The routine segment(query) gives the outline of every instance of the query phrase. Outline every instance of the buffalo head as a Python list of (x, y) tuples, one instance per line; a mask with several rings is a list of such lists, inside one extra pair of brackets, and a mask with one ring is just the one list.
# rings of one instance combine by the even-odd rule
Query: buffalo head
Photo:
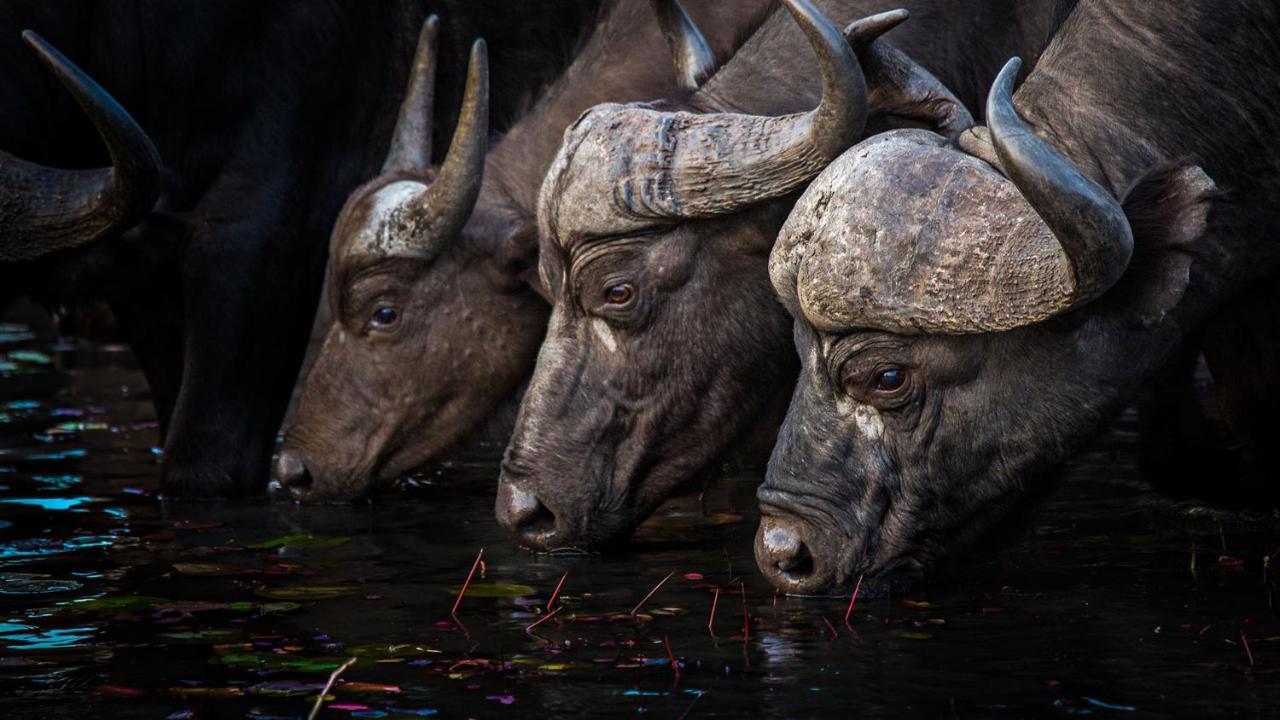
[[(546, 337), (504, 461), (496, 506), (498, 520), (533, 548), (590, 547), (625, 537), (663, 502), (740, 438), (758, 428), (771, 433), (794, 378), (794, 354), (788, 344), (787, 320), (767, 282), (766, 259), (792, 195), (861, 135), (868, 112), (868, 89), (859, 60), (845, 36), (807, 0), (783, 2), (817, 55), (822, 81), (817, 109), (793, 115), (764, 117), (731, 112), (672, 111), (649, 105), (601, 105), (589, 111), (570, 129), (540, 193), (541, 276), (555, 304)], [(896, 12), (858, 26), (854, 38), (868, 45), (867, 26), (881, 33), (906, 17)], [(717, 104), (709, 86), (690, 100), (691, 108)]]
[[(476, 202), (482, 183), (488, 131), (488, 58), (483, 39), (473, 45), (465, 95), (457, 130), (444, 163), (431, 166), (431, 124), (436, 65), (437, 17), (424, 24), (406, 95), (382, 173), (352, 194), (339, 217), (332, 235), (328, 282), (333, 323), (303, 387), (296, 416), (276, 464), (276, 477), (296, 498), (317, 501), (349, 499), (362, 496), (418, 465), (455, 438), (446, 432), (420, 437), (420, 427), (470, 427), (492, 408), (472, 401), (464, 389), (503, 381), (504, 363), (497, 362), (512, 341), (503, 331), (486, 328), (480, 319), (504, 312), (505, 294), (490, 291), (486, 267), (456, 242)], [(452, 303), (457, 296), (468, 297), (468, 303)]]
[[(1025, 125), (1010, 97), (1019, 62), (1007, 64), (988, 97), (986, 130), (962, 137), (963, 150), (928, 132), (896, 131), (872, 138), (851, 149), (811, 184), (784, 227), (769, 264), (773, 283), (795, 320), (795, 340), (802, 362), (802, 374), (758, 496), (763, 512), (755, 549), (760, 568), (779, 589), (800, 594), (839, 592), (865, 575), (868, 586), (918, 579), (1018, 514), (1058, 464), (1138, 389), (1126, 386), (1159, 358), (1116, 354), (1177, 302), (1188, 278), (1186, 246), (1203, 231), (1212, 184), (1197, 166), (1169, 165), (1143, 175), (1123, 203)], [(1134, 203), (1160, 208), (1156, 233), (1135, 221)], [(1127, 283), (1137, 235), (1147, 249), (1144, 270)]]

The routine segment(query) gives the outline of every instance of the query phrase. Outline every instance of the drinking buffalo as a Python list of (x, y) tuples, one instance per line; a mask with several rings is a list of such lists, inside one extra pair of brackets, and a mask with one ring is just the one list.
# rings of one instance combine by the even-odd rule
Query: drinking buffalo
[[(499, 520), (533, 548), (588, 547), (625, 537), (662, 502), (734, 447), (754, 437), (772, 440), (798, 370), (786, 315), (768, 282), (767, 257), (797, 192), (862, 133), (869, 92), (870, 111), (936, 126), (951, 136), (968, 126), (969, 114), (936, 80), (884, 44), (859, 38), (868, 84), (840, 33), (808, 2), (787, 2), (804, 33), (780, 12), (711, 81), (686, 101), (653, 106), (596, 107), (571, 129), (543, 188), (539, 219), (545, 237), (540, 268), (557, 304), (507, 455), (496, 507)], [(980, 96), (974, 68), (1000, 67), (992, 48), (1018, 47), (1033, 53), (1045, 45), (1059, 16), (1057, 3), (916, 3), (913, 19), (892, 35), (893, 42), (932, 71), (959, 83), (961, 98)], [(816, 2), (843, 22), (860, 16), (871, 2)], [(822, 70), (821, 91), (804, 62), (806, 44), (815, 47)], [(961, 38), (984, 43), (977, 50), (957, 43)]]
[(126, 236), (0, 268), (0, 305), (12, 295), (29, 295), (50, 306), (105, 299), (146, 374), (164, 436), (162, 487), (170, 495), (228, 495), (264, 490), (273, 442), (299, 369), (324, 273), (328, 234), (347, 194), (377, 171), (392, 131), (419, 29), (431, 9), (441, 11), (442, 73), (436, 138), (447, 140), (473, 39), (482, 34), (494, 42), (494, 78), (499, 124), (524, 103), (527, 92), (553, 78), (597, 2), (511, 3), (504, 0), (346, 0), (339, 2), (228, 0), (122, 3), (99, 1), (10, 0), (0, 18), (0, 84), (0, 143), (45, 166), (80, 167), (105, 164), (72, 107), (18, 50), (18, 30), (30, 26), (77, 60), (125, 103), (155, 140), (165, 162), (160, 202)]
[[(350, 500), (370, 493), (442, 453), (490, 415), (527, 378), (546, 327), (547, 303), (536, 290), (537, 236), (534, 219), (536, 194), (566, 127), (585, 109), (600, 102), (664, 95), (701, 78), (716, 56), (728, 56), (740, 36), (753, 25), (764, 0), (730, 3), (708, 0), (689, 3), (693, 15), (709, 30), (714, 46), (690, 31), (691, 21), (673, 0), (654, 1), (659, 24), (647, 0), (621, 0), (611, 10), (565, 74), (489, 154), (483, 168), (467, 163), (464, 191), (426, 194), (434, 172), (418, 168), (408, 174), (394, 163), (352, 196), (333, 234), (329, 280), (334, 322), (303, 387), (298, 412), (277, 462), (276, 475), (297, 499), (312, 501)], [(668, 41), (675, 52), (675, 74), (668, 58)]]
[[(863, 591), (918, 578), (956, 558), (1044, 491), (1056, 467), (1128, 402), (1179, 347), (1226, 318), (1218, 314), (1253, 286), (1273, 281), (1280, 262), (1280, 148), (1280, 87), (1256, 81), (1280, 74), (1280, 8), (1270, 1), (1155, 3), (1138, 0), (1083, 0), (1014, 98), (1016, 60), (999, 73), (987, 102), (987, 129), (964, 137), (959, 148), (921, 132), (891, 132), (854, 147), (812, 184), (788, 220), (771, 259), (771, 279), (792, 314), (803, 370), (759, 496), (763, 517), (755, 545), (760, 568), (779, 588), (796, 593), (838, 592), (865, 575)], [(1215, 375), (1215, 382), (1252, 382), (1259, 407), (1277, 400), (1277, 377)]]
[(85, 244), (126, 230), (150, 210), (158, 197), (161, 181), (161, 163), (154, 145), (131, 116), (94, 80), (36, 34), (29, 31), (22, 36), (50, 71), (61, 81), (87, 115), (107, 147), (113, 167), (94, 171), (65, 171), (34, 165), (0, 150), (0, 262), (26, 260)]

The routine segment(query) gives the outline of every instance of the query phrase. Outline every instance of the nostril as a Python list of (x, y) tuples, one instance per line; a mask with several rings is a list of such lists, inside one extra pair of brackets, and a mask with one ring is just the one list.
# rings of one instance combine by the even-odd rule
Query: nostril
[(798, 553), (785, 561), (779, 561), (776, 565), (782, 573), (790, 578), (797, 579), (807, 577), (814, 573), (815, 567), (813, 557), (806, 546), (802, 544), (799, 549)]
[(808, 546), (794, 530), (784, 526), (773, 525), (764, 529), (761, 539), (761, 543), (764, 554), (763, 558), (766, 571), (774, 571), (789, 580), (795, 581), (812, 576), (815, 571), (814, 557)]
[(275, 472), (278, 482), (292, 493), (304, 492), (312, 486), (313, 479), (301, 458), (298, 454), (286, 451), (280, 454), (276, 462)]
[(554, 532), (556, 525), (556, 516), (551, 510), (535, 498), (535, 503), (533, 507), (526, 510), (517, 521), (517, 532), (527, 539), (542, 539)]
[(548, 539), (554, 534), (557, 521), (555, 513), (542, 502), (535, 493), (522, 489), (515, 483), (505, 479), (500, 482), (497, 500), (497, 508), (500, 521), (525, 544), (537, 548), (544, 548)]

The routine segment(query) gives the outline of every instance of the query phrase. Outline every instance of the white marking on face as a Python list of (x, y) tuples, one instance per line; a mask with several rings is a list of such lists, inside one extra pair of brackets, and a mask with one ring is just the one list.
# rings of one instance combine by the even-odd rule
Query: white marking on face
[(599, 318), (592, 319), (592, 327), (596, 335), (608, 350), (612, 353), (617, 351), (617, 344), (612, 330), (604, 320)]
[(360, 230), (357, 243), (368, 250), (387, 255), (411, 253), (411, 241), (417, 230), (413, 213), (409, 212), (416, 204), (421, 195), (427, 191), (427, 186), (417, 181), (404, 180), (389, 184), (376, 192), (372, 198), (367, 224)]
[(883, 421), (878, 411), (873, 407), (866, 405), (859, 405), (854, 412), (854, 418), (856, 426), (866, 439), (872, 441), (879, 441), (883, 435), (884, 429)]

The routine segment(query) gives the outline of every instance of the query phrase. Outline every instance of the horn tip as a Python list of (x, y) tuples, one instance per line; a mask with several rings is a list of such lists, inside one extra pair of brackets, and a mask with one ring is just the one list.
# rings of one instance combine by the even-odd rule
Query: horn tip
[(858, 48), (862, 48), (907, 21), (911, 15), (907, 9), (901, 8), (879, 13), (853, 21), (843, 29), (843, 34)]
[(24, 29), (21, 34), (23, 41), (39, 55), (47, 60), (52, 59), (57, 52), (55, 48), (39, 34), (33, 30), (29, 29)]
[(1022, 59), (1018, 56), (1012, 56), (1001, 70), (1001, 76), (1016, 76), (1018, 72), (1020, 72), (1022, 64)]

